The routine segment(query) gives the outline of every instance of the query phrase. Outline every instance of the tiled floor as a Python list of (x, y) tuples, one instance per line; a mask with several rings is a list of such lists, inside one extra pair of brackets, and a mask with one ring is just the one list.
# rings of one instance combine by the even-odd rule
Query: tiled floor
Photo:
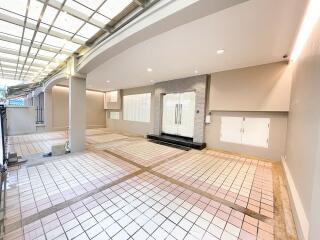
[[(65, 155), (33, 166), (23, 165), (9, 171), (4, 239), (135, 239), (139, 240), (150, 239), (156, 240), (167, 239), (254, 240), (278, 239), (275, 225), (278, 208), (274, 207), (273, 167), (271, 163), (212, 151), (184, 151), (129, 137), (110, 140), (114, 133), (98, 130), (87, 132), (87, 136), (101, 136), (107, 142), (92, 143), (88, 151), (81, 153)], [(110, 138), (106, 137), (110, 133)]]
[(165, 163), (154, 169), (167, 176), (188, 184), (192, 186), (238, 205), (256, 212), (273, 219), (273, 194), (272, 167), (271, 163), (240, 157), (227, 155), (222, 153), (214, 152), (204, 154), (198, 151), (192, 151), (185, 155), (172, 161)]
[[(8, 141), (8, 149), (10, 153), (16, 153), (23, 158), (27, 158), (31, 156), (31, 155), (40, 154), (51, 152), (51, 146), (59, 144), (66, 144), (68, 134), (67, 131), (59, 131), (57, 132), (50, 132), (30, 134), (14, 136), (9, 136)], [(127, 138), (127, 136), (111, 133), (109, 129), (104, 128), (100, 128), (96, 129), (86, 129), (87, 145), (101, 143), (123, 139)]]
[(108, 133), (110, 134), (93, 135), (87, 136), (86, 139), (89, 144), (93, 144), (109, 142), (118, 140), (127, 138), (128, 137), (120, 134), (112, 133)]
[(51, 146), (60, 144), (64, 144), (66, 143), (66, 139), (62, 139), (42, 140), (26, 142), (22, 142), (8, 145), (8, 151), (11, 153), (15, 152), (16, 153), (20, 156), (26, 157), (30, 155), (38, 154), (43, 153), (47, 153), (51, 152)]
[(178, 149), (161, 145), (146, 141), (132, 141), (125, 144), (118, 144), (111, 146), (106, 146), (105, 149), (113, 153), (130, 160), (131, 161), (146, 167), (154, 164), (158, 162), (178, 155), (185, 151)]
[(8, 197), (7, 202), (7, 219), (6, 224), (28, 217), (48, 208), (69, 200), (80, 195), (91, 191), (120, 178), (137, 170), (137, 168), (123, 161), (119, 161), (113, 156), (106, 154), (101, 155), (90, 152), (75, 154), (36, 166), (30, 167), (24, 167), (9, 172), (8, 180), (9, 186), (17, 186), (7, 190)]

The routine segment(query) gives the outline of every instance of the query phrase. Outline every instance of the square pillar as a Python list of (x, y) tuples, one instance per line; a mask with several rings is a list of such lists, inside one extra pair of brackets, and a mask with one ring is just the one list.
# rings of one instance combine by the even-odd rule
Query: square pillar
[(52, 110), (53, 112), (52, 105), (52, 89), (48, 90), (47, 89), (44, 93), (44, 116), (45, 130), (47, 131), (51, 131), (52, 129)]
[(69, 143), (71, 152), (77, 152), (85, 150), (85, 141), (86, 119), (86, 79), (80, 77), (70, 76), (69, 79)]

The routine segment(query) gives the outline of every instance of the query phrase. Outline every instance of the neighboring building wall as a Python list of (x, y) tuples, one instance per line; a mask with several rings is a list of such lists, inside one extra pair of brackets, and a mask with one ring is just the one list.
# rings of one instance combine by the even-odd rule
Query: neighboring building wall
[(35, 115), (35, 108), (32, 106), (7, 106), (7, 125), (8, 135), (16, 135), (27, 134), (36, 132)]
[(288, 126), (287, 156), (283, 163), (291, 193), (291, 198), (294, 205), (296, 223), (299, 231), (300, 239), (310, 239), (312, 240), (319, 239), (320, 233), (319, 222), (320, 224), (320, 140), (320, 58), (320, 22), (319, 20), (307, 42), (301, 55), (293, 64), (293, 84)]
[[(288, 64), (284, 62), (275, 63), (245, 68), (215, 73), (211, 75), (210, 89), (207, 112), (211, 112), (211, 123), (206, 125), (205, 133), (207, 146), (210, 148), (223, 150), (275, 160), (281, 160), (281, 156), (285, 156), (285, 151), (287, 124), (287, 119), (290, 99), (291, 81), (291, 70)], [(266, 117), (271, 119), (270, 127), (269, 148), (265, 148), (222, 142), (220, 140), (221, 116), (252, 117)]]
[[(59, 86), (52, 87), (52, 130), (65, 130), (68, 126), (68, 107), (69, 97), (68, 88)], [(90, 91), (86, 91), (87, 111), (87, 127), (90, 128), (101, 127), (105, 127), (106, 120), (105, 117), (105, 113), (103, 105), (104, 98), (104, 94), (100, 92)]]
[(152, 86), (144, 86), (146, 87), (142, 87), (127, 89), (121, 91), (122, 96), (121, 97), (128, 95), (146, 93), (151, 93), (151, 100), (150, 123), (140, 122), (129, 121), (123, 120), (122, 111), (122, 107), (121, 105), (120, 115), (120, 119), (118, 120), (114, 120), (109, 118), (109, 112), (112, 111), (117, 111), (119, 110), (114, 110), (106, 111), (106, 119), (107, 119), (106, 123), (107, 127), (115, 130), (121, 132), (138, 135), (143, 136), (145, 136), (153, 132), (153, 124), (154, 98), (154, 87)]

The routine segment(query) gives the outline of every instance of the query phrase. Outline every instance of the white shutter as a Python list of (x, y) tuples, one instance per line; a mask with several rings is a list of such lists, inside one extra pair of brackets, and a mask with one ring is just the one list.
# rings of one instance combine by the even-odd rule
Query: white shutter
[(221, 117), (221, 126), (220, 137), (220, 141), (225, 142), (227, 142), (241, 144), (242, 140), (242, 130), (243, 118), (241, 117)]
[(243, 128), (244, 130), (242, 138), (242, 143), (246, 145), (256, 146), (261, 147), (268, 148), (269, 128), (270, 122), (270, 118), (246, 118), (244, 119)]
[(123, 119), (128, 121), (149, 122), (150, 122), (150, 118), (151, 98), (151, 93), (147, 93), (143, 94), (127, 95), (123, 97)]

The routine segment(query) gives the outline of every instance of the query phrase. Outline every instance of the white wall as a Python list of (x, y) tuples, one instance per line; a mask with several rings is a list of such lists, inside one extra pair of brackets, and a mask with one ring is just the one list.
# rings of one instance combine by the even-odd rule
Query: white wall
[(263, 111), (267, 112), (274, 111), (280, 111), (284, 112), (289, 110), (291, 83), (291, 70), (289, 66), (286, 62), (277, 62), (279, 63), (274, 63), (257, 66), (214, 73), (211, 76), (210, 98), (209, 103), (209, 110), (224, 111)]
[(320, 199), (320, 136), (320, 55), (320, 22), (319, 20), (307, 42), (302, 53), (297, 61), (293, 63), (293, 83), (291, 101), (288, 125), (287, 156), (286, 160), (283, 162), (290, 189), (291, 199), (294, 205), (296, 223), (298, 227), (300, 238), (316, 240), (320, 235), (320, 211), (319, 207)]
[(35, 117), (35, 109), (36, 108), (27, 106), (28, 107), (20, 107), (8, 106), (7, 109), (7, 125), (8, 135), (16, 135), (32, 133), (36, 132)]

